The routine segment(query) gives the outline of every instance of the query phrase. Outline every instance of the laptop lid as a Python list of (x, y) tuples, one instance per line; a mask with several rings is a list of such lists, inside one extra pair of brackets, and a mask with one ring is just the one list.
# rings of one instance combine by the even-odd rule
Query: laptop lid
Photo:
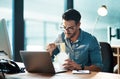
[(51, 58), (49, 54), (49, 52), (43, 51), (20, 51), (20, 54), (26, 69), (28, 72), (37, 73), (48, 73), (55, 74), (55, 72), (52, 62)]

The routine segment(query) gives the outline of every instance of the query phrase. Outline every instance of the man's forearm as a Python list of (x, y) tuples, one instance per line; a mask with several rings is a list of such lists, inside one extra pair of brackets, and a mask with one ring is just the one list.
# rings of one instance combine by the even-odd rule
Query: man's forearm
[(101, 71), (101, 68), (98, 67), (94, 65), (90, 65), (92, 66), (86, 66), (85, 65), (84, 70), (97, 71), (97, 72)]

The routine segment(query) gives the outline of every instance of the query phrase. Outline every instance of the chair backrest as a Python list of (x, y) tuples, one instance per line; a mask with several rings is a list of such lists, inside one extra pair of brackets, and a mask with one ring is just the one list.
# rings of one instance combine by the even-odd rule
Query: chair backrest
[(108, 72), (113, 73), (113, 52), (111, 47), (109, 43), (105, 42), (100, 42), (101, 50), (102, 57), (103, 67), (102, 71), (104, 72)]

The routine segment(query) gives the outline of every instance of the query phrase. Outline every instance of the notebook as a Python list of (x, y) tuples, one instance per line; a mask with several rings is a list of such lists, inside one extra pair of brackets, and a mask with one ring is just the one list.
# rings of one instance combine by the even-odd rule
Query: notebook
[(33, 73), (49, 73), (53, 74), (63, 72), (67, 71), (66, 70), (62, 68), (63, 69), (55, 67), (57, 65), (53, 65), (51, 57), (49, 53), (50, 52), (44, 51), (20, 51), (20, 54), (24, 64), (27, 71)]

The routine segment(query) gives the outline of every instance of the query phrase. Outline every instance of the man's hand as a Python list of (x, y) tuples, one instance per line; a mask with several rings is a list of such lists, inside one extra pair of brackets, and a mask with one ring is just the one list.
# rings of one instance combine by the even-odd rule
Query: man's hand
[(73, 61), (69, 59), (66, 59), (64, 64), (63, 65), (65, 69), (72, 70), (81, 70), (82, 69), (80, 65)]
[(52, 53), (56, 48), (56, 44), (55, 43), (52, 43), (48, 44), (48, 45), (46, 49), (50, 54), (52, 57)]
[[(63, 65), (65, 69), (72, 70), (82, 70), (81, 66), (75, 62), (69, 59), (64, 60), (66, 61)], [(102, 70), (98, 67), (94, 65), (90, 65), (92, 66), (85, 66), (85, 70), (96, 71), (98, 72)]]

